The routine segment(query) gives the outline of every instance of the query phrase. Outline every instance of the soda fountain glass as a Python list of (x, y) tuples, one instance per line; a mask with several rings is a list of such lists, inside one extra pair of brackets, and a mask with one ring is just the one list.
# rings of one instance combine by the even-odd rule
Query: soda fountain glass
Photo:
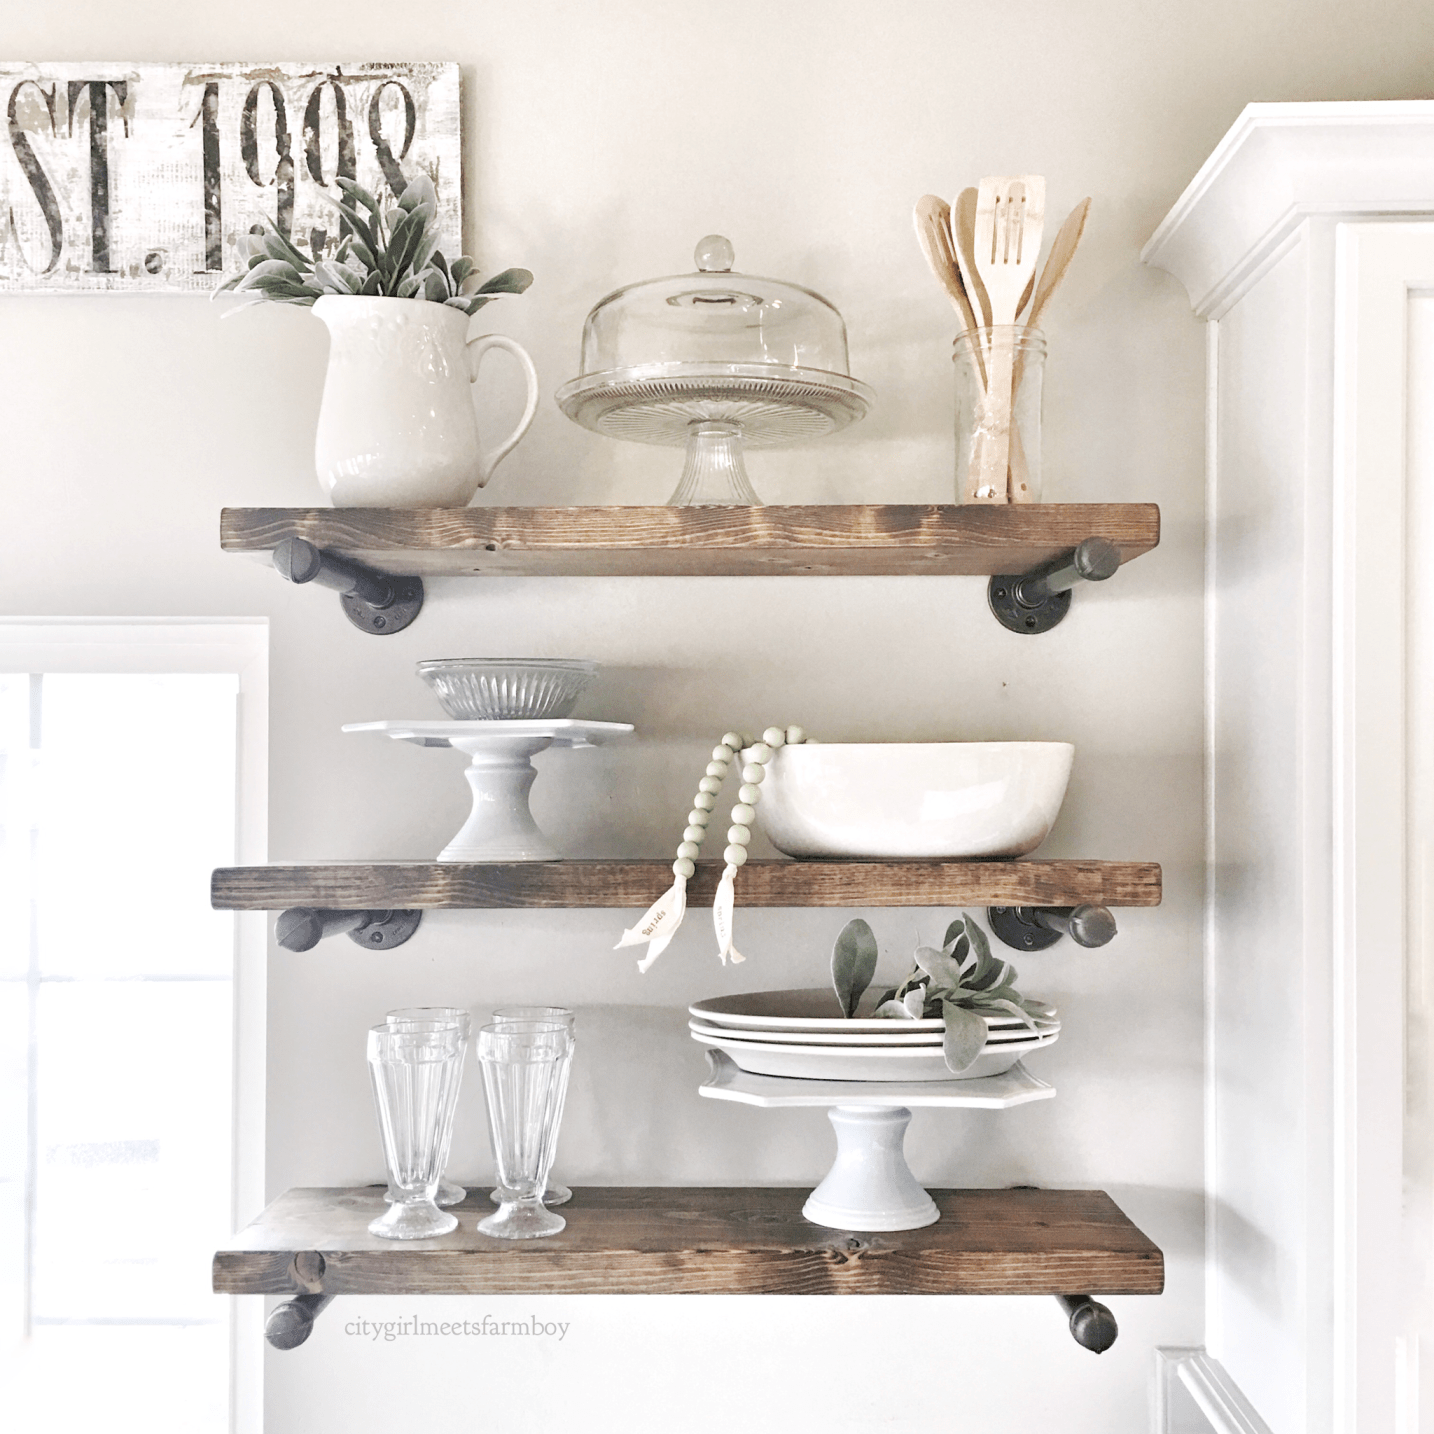
[[(471, 1026), (471, 1018), (467, 1009), (451, 1007), (415, 1007), (390, 1011), (385, 1018), (389, 1028), (413, 1031), (456, 1027), (461, 1032), (461, 1049), (452, 1084), (445, 1106), (445, 1120), (440, 1159), (440, 1180), (435, 1202), (441, 1207), (456, 1205), (466, 1197), (467, 1189), (446, 1178), (457, 1105)], [(384, 1198), (392, 1201), (393, 1193), (391, 1188)]]
[(462, 1056), (461, 1034), (457, 1026), (431, 1031), (398, 1031), (386, 1025), (371, 1028), (368, 1035), (368, 1063), (393, 1198), (386, 1211), (367, 1226), (371, 1235), (394, 1239), (420, 1239), (448, 1233), (457, 1227), (457, 1219), (434, 1203), (440, 1176), (445, 1104)]
[(485, 1026), (479, 1033), (478, 1050), (501, 1197), (499, 1209), (477, 1225), (480, 1232), (501, 1238), (524, 1239), (556, 1234), (565, 1228), (565, 1219), (544, 1207), (541, 1197), (554, 1151), (563, 1077), (571, 1041), (563, 1027), (552, 1023), (527, 1023), (517, 1027)]
[[(555, 1125), (560, 1125), (565, 1101), (572, 1058), (576, 1045), (574, 1012), (564, 1007), (532, 1005), (503, 1007), (493, 1011), (491, 1019), (493, 1024), (504, 1027), (534, 1022), (560, 1024), (568, 1032), (570, 1043), (566, 1067), (563, 1074)], [(572, 1189), (548, 1177), (542, 1196), (543, 1203), (550, 1207), (563, 1204), (572, 1199)], [(501, 1204), (502, 1194), (501, 1189), (495, 1189), (489, 1193), (493, 1203)]]

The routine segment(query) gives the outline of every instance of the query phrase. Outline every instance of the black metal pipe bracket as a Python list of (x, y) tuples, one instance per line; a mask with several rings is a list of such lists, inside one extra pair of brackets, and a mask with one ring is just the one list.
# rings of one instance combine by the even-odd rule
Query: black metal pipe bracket
[(292, 1258), (288, 1272), (296, 1292), (293, 1298), (277, 1306), (268, 1316), (265, 1326), (265, 1336), (270, 1345), (279, 1350), (290, 1350), (304, 1343), (311, 1333), (315, 1319), (334, 1298), (334, 1293), (324, 1291), (323, 1283), (327, 1263), (319, 1251), (298, 1251)]
[(1072, 551), (1025, 575), (999, 575), (991, 577), (988, 586), (988, 602), (997, 620), (1010, 631), (1027, 635), (1043, 633), (1057, 626), (1067, 614), (1071, 601), (1071, 589), (1081, 581), (1105, 581), (1117, 571), (1121, 562), (1119, 549), (1105, 538), (1089, 537)]
[(1104, 1352), (1114, 1344), (1118, 1336), (1118, 1325), (1111, 1310), (1088, 1295), (1057, 1295), (1056, 1299), (1068, 1316), (1071, 1335), (1080, 1346), (1098, 1354)]
[(275, 934), (279, 945), (287, 950), (301, 952), (310, 950), (326, 937), (345, 933), (357, 944), (371, 950), (390, 950), (403, 944), (418, 930), (422, 917), (422, 910), (338, 910), (311, 908), (294, 908), (282, 911), (275, 922)]
[(1038, 908), (1020, 906), (987, 908), (987, 917), (993, 933), (1005, 944), (1018, 950), (1029, 951), (1043, 950), (1068, 935), (1078, 945), (1089, 948), (1101, 947), (1117, 935), (1116, 921), (1107, 907), (1095, 905), (1080, 905), (1071, 907)]
[(419, 576), (392, 576), (335, 552), (321, 549), (301, 538), (285, 537), (273, 548), (273, 566), (288, 580), (297, 584), (312, 582), (339, 592), (342, 609), (350, 621), (363, 631), (377, 635), (389, 635), (406, 629), (414, 620), (423, 606), (424, 588)]

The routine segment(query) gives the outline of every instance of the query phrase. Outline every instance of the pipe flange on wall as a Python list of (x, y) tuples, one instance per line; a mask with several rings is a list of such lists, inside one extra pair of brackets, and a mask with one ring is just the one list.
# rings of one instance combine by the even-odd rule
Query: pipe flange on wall
[(357, 944), (371, 950), (388, 950), (404, 944), (417, 931), (422, 919), (422, 910), (336, 910), (312, 908), (291, 908), (280, 913), (274, 926), (277, 943), (286, 950), (301, 952), (310, 950), (326, 937), (345, 933)]
[(415, 620), (424, 602), (424, 585), (418, 576), (393, 576), (335, 552), (322, 549), (302, 538), (286, 537), (275, 546), (272, 556), (275, 569), (288, 580), (297, 584), (313, 582), (339, 592), (342, 610), (355, 627), (374, 635), (390, 635), (403, 630)]
[(1017, 950), (1034, 951), (1046, 949), (1067, 935), (1079, 946), (1093, 948), (1105, 945), (1118, 934), (1113, 914), (1104, 906), (1082, 905), (1071, 907), (1038, 908), (1034, 907), (991, 907), (987, 909), (988, 922), (994, 934), (1005, 944)]
[(1036, 635), (1051, 630), (1065, 618), (1071, 603), (1071, 589), (1081, 582), (1103, 581), (1114, 575), (1121, 563), (1119, 549), (1105, 538), (1089, 537), (1071, 552), (1028, 574), (1005, 574), (993, 576), (988, 585), (988, 602), (998, 621), (1010, 631), (1027, 635)]

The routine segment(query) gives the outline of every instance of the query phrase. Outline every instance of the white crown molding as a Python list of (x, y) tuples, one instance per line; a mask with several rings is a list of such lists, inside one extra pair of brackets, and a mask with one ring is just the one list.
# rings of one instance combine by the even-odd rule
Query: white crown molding
[(1142, 250), (1142, 261), (1171, 273), (1183, 283), (1199, 318), (1219, 318), (1295, 240), (1295, 231), (1307, 218), (1354, 219), (1407, 218), (1434, 214), (1434, 100), (1248, 104)]
[(1271, 1434), (1271, 1430), (1218, 1361), (1208, 1356), (1203, 1348), (1157, 1348), (1157, 1434), (1177, 1434), (1170, 1397), (1177, 1382), (1186, 1389), (1207, 1421), (1212, 1434)]

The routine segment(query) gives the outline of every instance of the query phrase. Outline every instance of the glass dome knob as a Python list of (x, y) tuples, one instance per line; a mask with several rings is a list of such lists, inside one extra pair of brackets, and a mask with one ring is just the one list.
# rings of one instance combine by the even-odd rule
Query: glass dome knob
[(730, 241), (724, 236), (714, 234), (706, 236), (700, 240), (695, 249), (694, 254), (697, 269), (702, 272), (711, 273), (725, 273), (731, 271), (735, 256), (734, 249)]

